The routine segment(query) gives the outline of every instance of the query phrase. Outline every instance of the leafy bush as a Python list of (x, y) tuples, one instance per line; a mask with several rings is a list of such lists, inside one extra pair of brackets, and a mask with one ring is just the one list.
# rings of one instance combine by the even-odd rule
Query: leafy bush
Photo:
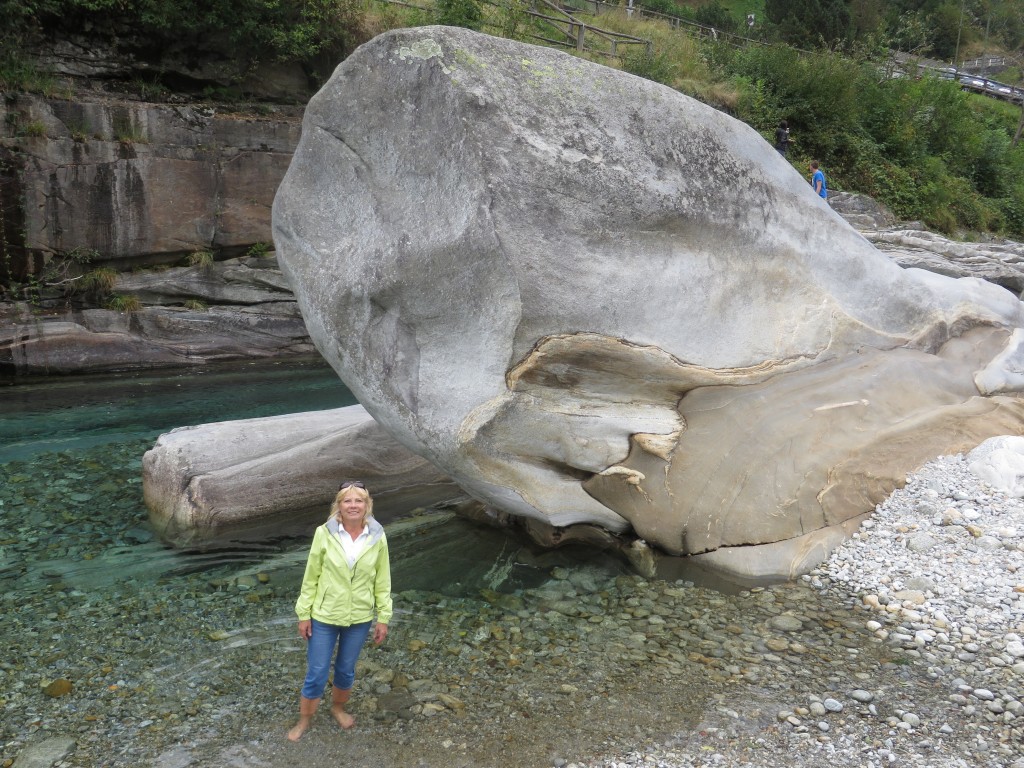
[(190, 42), (212, 42), (225, 58), (242, 61), (275, 60), (310, 60), (322, 52), (335, 57), (344, 49), (347, 35), (357, 24), (361, 3), (357, 0), (141, 0), (127, 4), (121, 0), (0, 0), (0, 17), (6, 21), (0, 28), (0, 50), (17, 53), (24, 50), (43, 30), (65, 26), (79, 28), (88, 23), (99, 29), (121, 26), (130, 27), (151, 42), (154, 50)]
[(739, 27), (739, 20), (733, 17), (728, 9), (723, 6), (718, 0), (712, 0), (712, 2), (699, 6), (694, 13), (694, 20), (703, 25), (727, 32), (736, 32)]
[(437, 8), (439, 12), (437, 23), (443, 25), (461, 27), (473, 30), (480, 30), (483, 20), (483, 12), (477, 0), (437, 0)]
[(742, 90), (737, 115), (769, 137), (779, 119), (788, 119), (799, 157), (821, 159), (833, 187), (863, 192), (885, 202), (899, 217), (919, 220), (946, 233), (965, 228), (995, 230), (1019, 227), (1019, 208), (1013, 201), (1022, 191), (1016, 180), (1024, 176), (1024, 147), (1013, 149), (1010, 138), (1017, 122), (1000, 102), (962, 92), (955, 83), (934, 78), (886, 78), (875, 61), (824, 51), (802, 54), (791, 48), (778, 46), (751, 48), (719, 61)]
[(247, 249), (246, 255), (250, 257), (262, 258), (273, 249), (268, 243), (262, 242), (256, 242)]

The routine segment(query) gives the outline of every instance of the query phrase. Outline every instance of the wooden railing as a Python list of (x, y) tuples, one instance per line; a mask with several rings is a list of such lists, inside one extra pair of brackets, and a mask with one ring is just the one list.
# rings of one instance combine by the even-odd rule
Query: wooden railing
[(567, 9), (574, 9), (596, 16), (608, 13), (622, 13), (626, 15), (663, 22), (676, 30), (681, 31), (691, 36), (724, 42), (737, 47), (744, 47), (751, 44), (762, 45), (760, 41), (738, 35), (696, 22), (645, 8), (641, 5), (632, 3), (625, 6), (603, 0), (564, 0), (561, 5)]
[[(552, 45), (609, 58), (617, 58), (627, 53), (629, 48), (639, 48), (648, 54), (653, 48), (650, 40), (603, 29), (581, 21), (548, 0), (532, 0), (532, 5), (521, 9), (522, 13), (539, 22), (543, 32), (524, 31), (525, 37)], [(422, 5), (404, 0), (381, 0), (387, 3), (415, 9), (430, 14), (439, 13), (434, 5)], [(483, 4), (504, 10), (509, 6), (496, 0), (482, 0)], [(484, 23), (485, 28), (498, 29), (500, 25)]]
[(531, 35), (535, 38), (551, 44), (610, 57), (618, 57), (622, 55), (623, 50), (630, 47), (641, 48), (648, 54), (652, 49), (652, 42), (646, 39), (602, 29), (579, 20), (562, 7), (548, 0), (534, 0), (527, 13), (534, 19), (549, 27), (557, 37), (551, 38), (540, 35)]

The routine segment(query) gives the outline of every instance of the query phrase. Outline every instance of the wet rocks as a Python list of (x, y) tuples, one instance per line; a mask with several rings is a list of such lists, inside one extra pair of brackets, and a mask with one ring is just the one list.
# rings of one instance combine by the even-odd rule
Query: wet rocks
[[(1007, 767), (1024, 758), (1024, 622), (1020, 539), (999, 530), (1024, 530), (1024, 504), (979, 483), (962, 457), (948, 457), (926, 466), (877, 510), (871, 522), (817, 570), (794, 583), (723, 592), (692, 584), (641, 578), (606, 560), (571, 559), (499, 538), (489, 570), (509, 574), (531, 563), (531, 581), (459, 579), (421, 589), (405, 569), (403, 534), (394, 530), (396, 617), (386, 644), (364, 650), (351, 707), (358, 726), (341, 739), (324, 711), (298, 746), (282, 738), (293, 717), (305, 661), (291, 611), (308, 542), (220, 557), (168, 554), (151, 542), (131, 547), (148, 571), (121, 557), (127, 532), (143, 523), (137, 485), (123, 482), (140, 470), (127, 454), (56, 463), (45, 487), (34, 485), (25, 466), (8, 464), (0, 488), (0, 546), (8, 553), (0, 599), (0, 642), (14, 651), (0, 660), (0, 762), (26, 759), (35, 744), (57, 737), (73, 740), (64, 767), (234, 765), (274, 768), (334, 759), (356, 764), (463, 765), (664, 766), (728, 765), (857, 768), (888, 765), (940, 768)], [(999, 549), (982, 550), (963, 526), (942, 524), (943, 509), (953, 509), (1002, 542)], [(49, 699), (39, 684), (62, 678), (74, 682), (70, 694)], [(465, 527), (445, 527), (441, 536), (484, 547)], [(938, 542), (921, 553), (906, 547), (907, 538), (922, 531)], [(425, 547), (423, 530), (410, 529), (409, 548)], [(27, 525), (24, 516), (39, 503), (48, 512)]]

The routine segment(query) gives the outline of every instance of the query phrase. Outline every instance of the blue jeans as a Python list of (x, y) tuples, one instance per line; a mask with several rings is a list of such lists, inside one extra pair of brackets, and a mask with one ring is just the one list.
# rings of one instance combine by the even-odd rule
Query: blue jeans
[(307, 643), (307, 673), (301, 695), (309, 699), (318, 699), (323, 696), (331, 664), (331, 658), (337, 645), (338, 650), (334, 665), (334, 686), (344, 690), (350, 689), (354, 685), (356, 660), (368, 635), (372, 622), (367, 622), (344, 627), (322, 623), (312, 619), (312, 635)]

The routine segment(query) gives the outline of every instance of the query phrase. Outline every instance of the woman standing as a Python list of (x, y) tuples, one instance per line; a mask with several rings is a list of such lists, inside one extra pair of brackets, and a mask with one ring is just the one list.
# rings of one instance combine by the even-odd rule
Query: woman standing
[(299, 722), (287, 733), (290, 740), (297, 742), (309, 727), (325, 690), (333, 654), (336, 646), (331, 713), (342, 728), (351, 728), (355, 719), (343, 709), (350, 697), (355, 675), (355, 665), (376, 613), (373, 642), (379, 646), (386, 638), (392, 613), (390, 565), (387, 541), (382, 527), (372, 516), (372, 499), (361, 481), (343, 483), (332, 504), (330, 518), (315, 531), (296, 607), (299, 634), (307, 641), (307, 672), (301, 695)]

